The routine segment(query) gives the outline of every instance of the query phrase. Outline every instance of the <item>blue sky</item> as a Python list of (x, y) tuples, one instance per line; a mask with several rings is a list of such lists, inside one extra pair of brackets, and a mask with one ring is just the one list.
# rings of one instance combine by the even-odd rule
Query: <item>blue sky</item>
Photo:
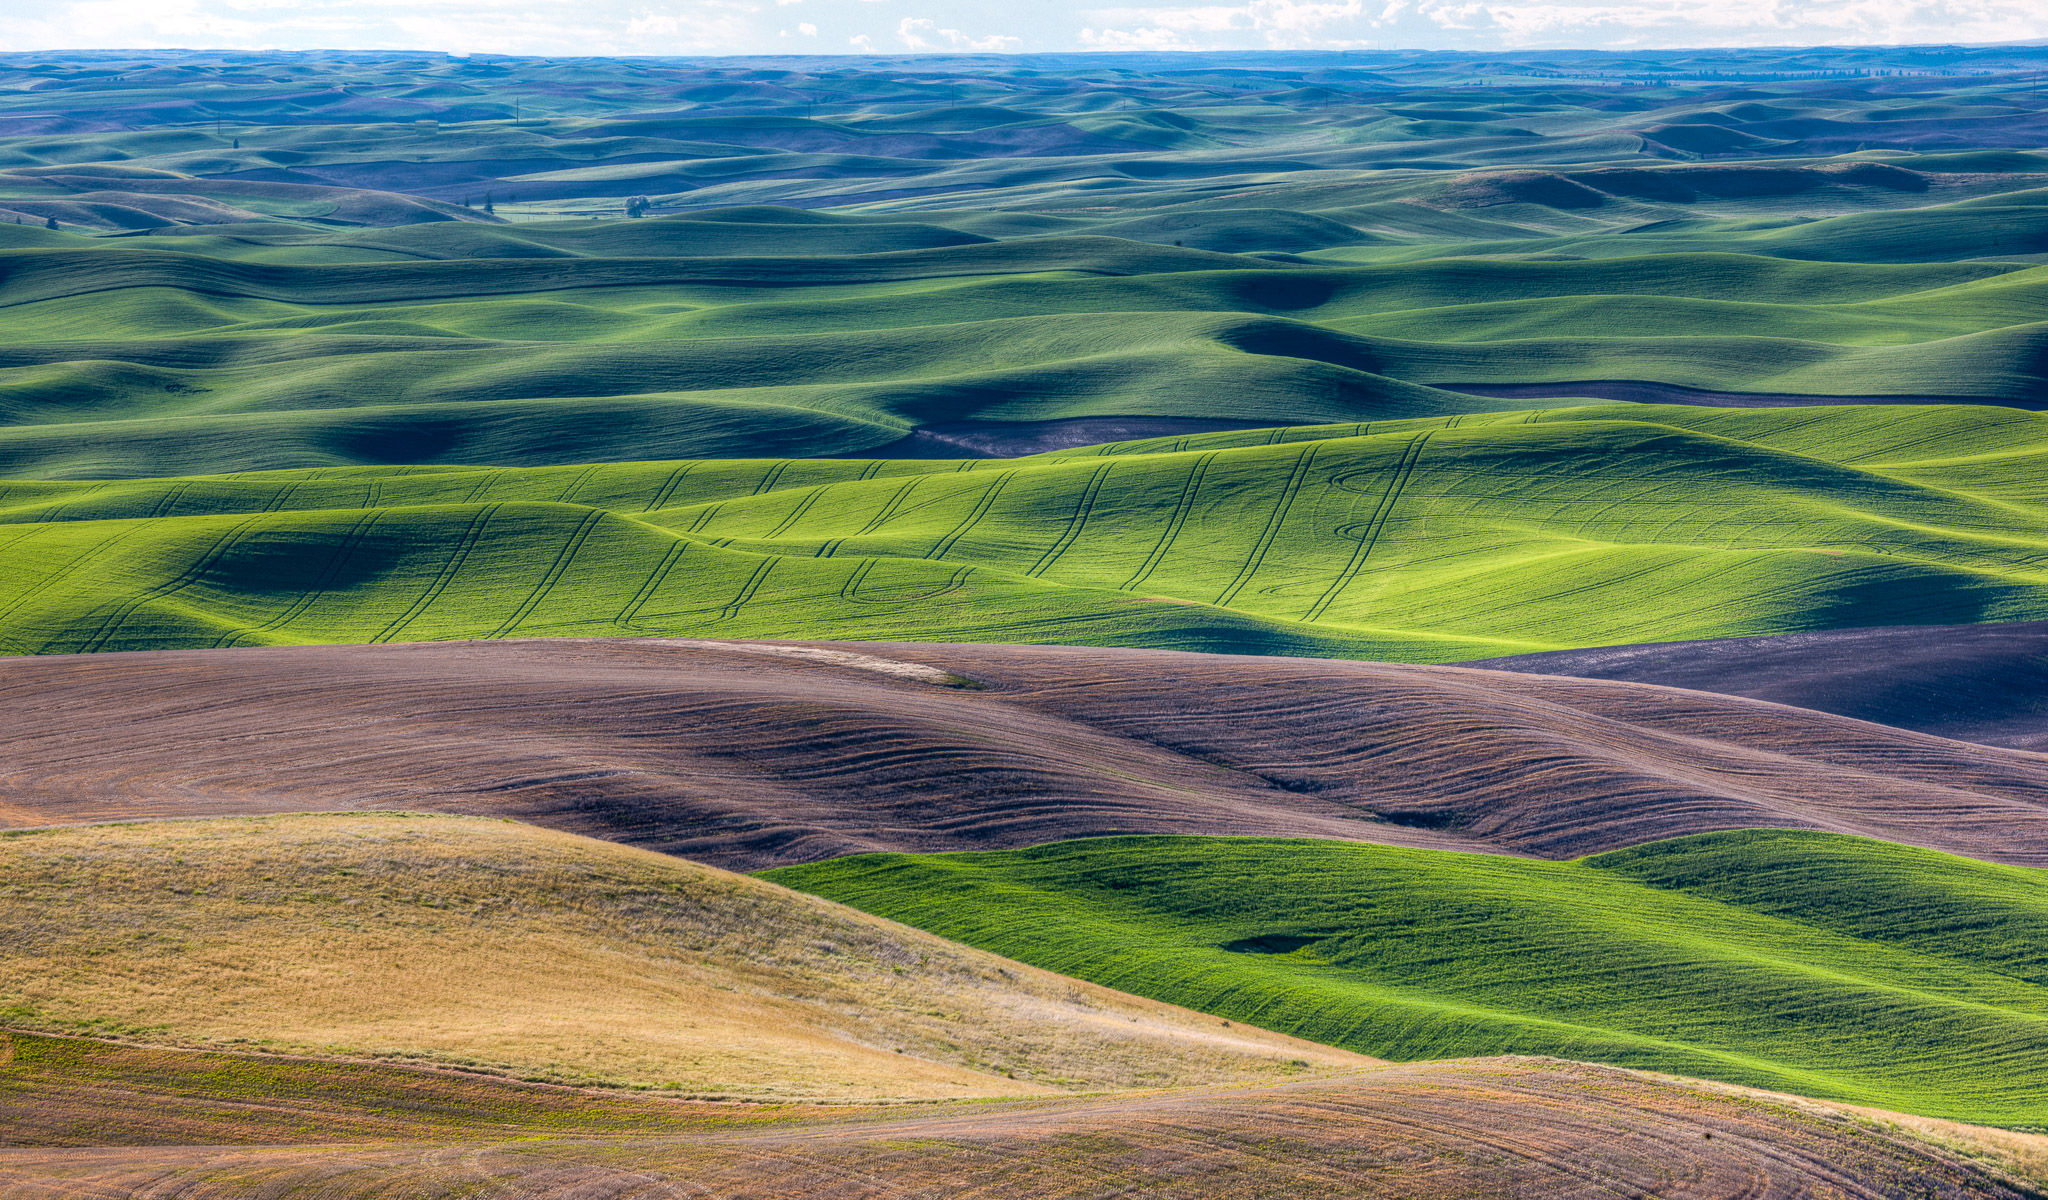
[(532, 54), (702, 54), (1165, 49), (1508, 49), (1983, 42), (2048, 38), (2048, 0), (1216, 0), (1190, 3), (1090, 0), (45, 0), (18, 4), (0, 30), (0, 47), (9, 50), (116, 47), (411, 49)]

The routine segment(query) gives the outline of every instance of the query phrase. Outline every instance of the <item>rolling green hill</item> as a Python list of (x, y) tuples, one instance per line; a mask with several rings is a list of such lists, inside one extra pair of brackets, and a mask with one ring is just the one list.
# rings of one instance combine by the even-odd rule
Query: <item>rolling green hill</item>
[[(1532, 404), (1460, 393), (1458, 387), (1634, 380), (1752, 394), (1975, 397), (2024, 406), (2046, 403), (2048, 269), (1998, 262), (1830, 263), (1693, 251), (1545, 263), (1455, 256), (1402, 264), (1317, 264), (1070, 234), (969, 241), (935, 225), (898, 225), (906, 249), (870, 250), (890, 228), (859, 217), (816, 217), (794, 226), (769, 210), (632, 222), (610, 238), (576, 224), (495, 228), (453, 223), (380, 233), (87, 238), (0, 227), (0, 474), (98, 478), (377, 463), (545, 464), (715, 456), (884, 454), (918, 427), (1126, 415), (1279, 426), (1473, 413)], [(346, 247), (363, 261), (323, 261)]]
[(1126, 644), (1443, 661), (1546, 648), (1880, 624), (1950, 623), (2048, 616), (2048, 500), (2040, 481), (2048, 416), (1952, 406), (1740, 410), (1611, 406), (1188, 436), (1013, 460), (714, 460), (533, 469), (361, 468), (99, 483), (19, 482), (0, 487), (0, 639), (15, 653), (244, 644), (637, 634)]
[[(1760, 399), (1895, 397), (2048, 407), (2048, 155), (2035, 49), (1661, 52), (1602, 62), (1531, 52), (1480, 60), (1451, 55), (1033, 57), (1021, 74), (984, 59), (786, 61), (462, 62), (415, 54), (322, 60), (176, 52), (0, 62), (0, 477), (123, 478), (349, 465), (540, 465), (714, 457), (926, 455), (936, 447), (914, 432), (1106, 418), (1164, 418), (1222, 428), (1389, 420), (1488, 412), (1559, 398), (1684, 399), (1677, 387)], [(951, 442), (1000, 457), (1028, 447)]]
[(1187, 838), (1097, 838), (1018, 851), (936, 855), (865, 855), (767, 872), (774, 880), (1053, 970), (1237, 1020), (1383, 1057), (1409, 1059), (1515, 1052), (1626, 1064), (1972, 1121), (2025, 1126), (2048, 1124), (2048, 1105), (2035, 1083), (2048, 1068), (2048, 877), (2038, 870), (1997, 866), (1879, 842), (1811, 832), (1750, 831), (1684, 837), (1566, 863), (1314, 841)]

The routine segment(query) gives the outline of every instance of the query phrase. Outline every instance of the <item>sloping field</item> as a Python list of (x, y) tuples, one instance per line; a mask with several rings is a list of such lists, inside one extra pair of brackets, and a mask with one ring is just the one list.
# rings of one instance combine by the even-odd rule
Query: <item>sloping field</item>
[(522, 1077), (739, 1097), (852, 1099), (984, 1096), (1264, 1079), (1362, 1064), (1356, 1056), (1236, 1026), (1052, 976), (740, 876), (683, 861), (507, 822), (381, 814), (150, 823), (36, 831), (0, 837), (0, 1013), (14, 1027), (122, 1034), (160, 1043), (240, 1045), (473, 1068)]
[(1862, 834), (1997, 861), (2048, 866), (2048, 761), (1768, 704), (1634, 685), (1371, 663), (1048, 647), (717, 644), (620, 639), (301, 648), (26, 658), (0, 661), (0, 824), (17, 826), (349, 808), (427, 809), (506, 817), (745, 870), (865, 851), (1005, 848), (1114, 832), (1305, 836), (1565, 857), (1717, 828), (1798, 827)]
[(29, 653), (247, 644), (626, 634), (1090, 643), (1444, 661), (1547, 649), (1870, 625), (1941, 624), (2048, 616), (2048, 498), (2041, 485), (2048, 416), (1962, 407), (1873, 407), (1794, 410), (1601, 407), (1441, 420), (1205, 434), (1081, 450), (1016, 461), (725, 460), (540, 469), (386, 468), (103, 483), (16, 483), (0, 487), (0, 546), (14, 567), (0, 582), (0, 647)]
[(534, 465), (735, 455), (907, 455), (924, 446), (914, 431), (973, 423), (1134, 420), (1272, 425), (1442, 416), (1527, 404), (1531, 396), (1931, 397), (2041, 407), (2048, 172), (2033, 50), (1942, 49), (1937, 72), (1873, 66), (1870, 51), (1658, 53), (1621, 63), (1492, 58), (1477, 90), (1458, 59), (1131, 58), (1042, 57), (1022, 76), (993, 60), (706, 62), (471, 64), (369, 56), (340, 65), (215, 55), (111, 55), (68, 63), (0, 58), (0, 475), (97, 479), (366, 464)]
[(1394, 1060), (1526, 1052), (1645, 1067), (1961, 1120), (2036, 1127), (2048, 1123), (2048, 1103), (2035, 1083), (2048, 1068), (2047, 874), (1841, 835), (1763, 830), (1696, 835), (1563, 863), (1334, 842), (1181, 838), (1097, 838), (1024, 850), (931, 856), (867, 855), (770, 871), (767, 877), (1069, 975)]
[(2036, 621), (1941, 627), (1904, 627), (1833, 630), (1752, 638), (1610, 647), (1534, 654), (1465, 664), (1498, 670), (1632, 681), (1736, 695), (1824, 711), (1983, 744), (2031, 750), (2048, 749), (2048, 626)]
[[(1057, 234), (869, 253), (859, 248), (872, 223), (819, 217), (792, 228), (778, 214), (749, 210), (649, 224), (632, 258), (589, 245), (584, 227), (538, 226), (480, 249), (469, 224), (423, 227), (381, 261), (323, 262), (316, 243), (250, 262), (237, 242), (193, 237), (84, 239), (9, 248), (0, 233), (0, 474), (97, 478), (383, 463), (541, 464), (774, 453), (811, 456), (902, 452), (898, 444), (917, 427), (1117, 417), (1284, 425), (1440, 416), (1541, 404), (1498, 396), (1519, 389), (1571, 397), (1573, 381), (1617, 381), (1763, 396), (1941, 396), (2026, 407), (2042, 405), (2044, 271), (2017, 263), (1828, 264), (1698, 252), (1550, 263), (1454, 258), (1396, 265), (1291, 263), (1106, 237)], [(785, 232), (812, 234), (813, 255), (716, 254), (723, 230)]]
[[(522, 1141), (262, 1148), (289, 1137), (239, 1137), (231, 1148), (194, 1136), (183, 1144), (150, 1148), (146, 1131), (118, 1149), (0, 1149), (0, 1196), (111, 1195), (170, 1189), (189, 1197), (314, 1194), (385, 1196), (623, 1197), (691, 1193), (859, 1198), (930, 1193), (967, 1197), (1085, 1197), (1112, 1191), (1163, 1197), (1288, 1195), (1313, 1190), (1368, 1197), (1582, 1197), (1591, 1185), (1634, 1193), (1779, 1200), (1818, 1195), (1868, 1200), (1898, 1196), (2017, 1199), (2048, 1160), (2041, 1138), (1906, 1119), (1877, 1121), (1801, 1104), (1574, 1064), (1501, 1059), (1385, 1068), (1331, 1080), (1246, 1088), (960, 1107), (906, 1114), (735, 1113), (728, 1107), (570, 1096), (477, 1081), (425, 1080), (382, 1068), (418, 1110), (421, 1095), (459, 1091), (465, 1104), (531, 1115)], [(116, 1129), (148, 1131), (211, 1108), (185, 1074), (176, 1093), (164, 1088), (163, 1053), (70, 1050), (100, 1069), (128, 1121)], [(18, 1073), (32, 1079), (0, 1097), (64, 1096), (70, 1080), (41, 1057), (23, 1072), (0, 1069), (0, 1090)], [(290, 1080), (297, 1068), (211, 1054), (212, 1070)], [(29, 1124), (0, 1127), (0, 1137), (30, 1148), (45, 1125), (31, 1112)], [(248, 1122), (233, 1112), (211, 1128), (244, 1132)], [(504, 1137), (504, 1130), (470, 1127), (470, 1137)]]

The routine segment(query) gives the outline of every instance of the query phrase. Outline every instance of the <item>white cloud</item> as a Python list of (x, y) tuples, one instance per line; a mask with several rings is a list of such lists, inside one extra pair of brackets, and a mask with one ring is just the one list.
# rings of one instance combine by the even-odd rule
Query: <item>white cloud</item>
[(1386, 0), (1244, 0), (1240, 3), (1083, 9), (1075, 40), (1093, 49), (1337, 49), (1367, 46), (1489, 50), (1545, 47), (1638, 48), (1719, 45), (1876, 44), (2008, 41), (2048, 36), (2048, 5), (2036, 0)]
[(977, 38), (955, 29), (941, 29), (935, 20), (924, 18), (905, 18), (899, 23), (897, 34), (904, 44), (913, 51), (952, 50), (964, 49), (985, 52), (1013, 51), (1022, 47), (1022, 39), (1005, 35), (994, 35)]
[[(0, 30), (0, 50), (130, 47), (408, 49), (519, 54), (697, 54), (785, 52), (798, 35), (872, 54), (881, 40), (914, 52), (1110, 50), (1414, 48), (1485, 50), (1564, 47), (1627, 49), (1681, 46), (1987, 42), (2048, 38), (2048, 0), (1026, 0), (949, 0), (943, 9), (924, 0), (899, 0), (906, 17), (894, 27), (855, 19), (874, 10), (856, 0), (35, 0), (11, 5)], [(786, 24), (776, 13), (800, 3), (809, 21)]]

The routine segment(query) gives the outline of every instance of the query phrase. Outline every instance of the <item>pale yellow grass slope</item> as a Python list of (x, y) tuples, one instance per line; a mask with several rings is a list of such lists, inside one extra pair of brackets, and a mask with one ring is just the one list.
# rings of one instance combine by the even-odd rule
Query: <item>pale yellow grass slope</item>
[(325, 814), (43, 829), (0, 835), (0, 1018), (13, 1026), (111, 1031), (158, 1043), (243, 1044), (481, 1068), (525, 1077), (753, 1098), (939, 1098), (1267, 1080), (1370, 1064), (1370, 1060), (1056, 976), (761, 881), (649, 852), (499, 820), (402, 814)]

